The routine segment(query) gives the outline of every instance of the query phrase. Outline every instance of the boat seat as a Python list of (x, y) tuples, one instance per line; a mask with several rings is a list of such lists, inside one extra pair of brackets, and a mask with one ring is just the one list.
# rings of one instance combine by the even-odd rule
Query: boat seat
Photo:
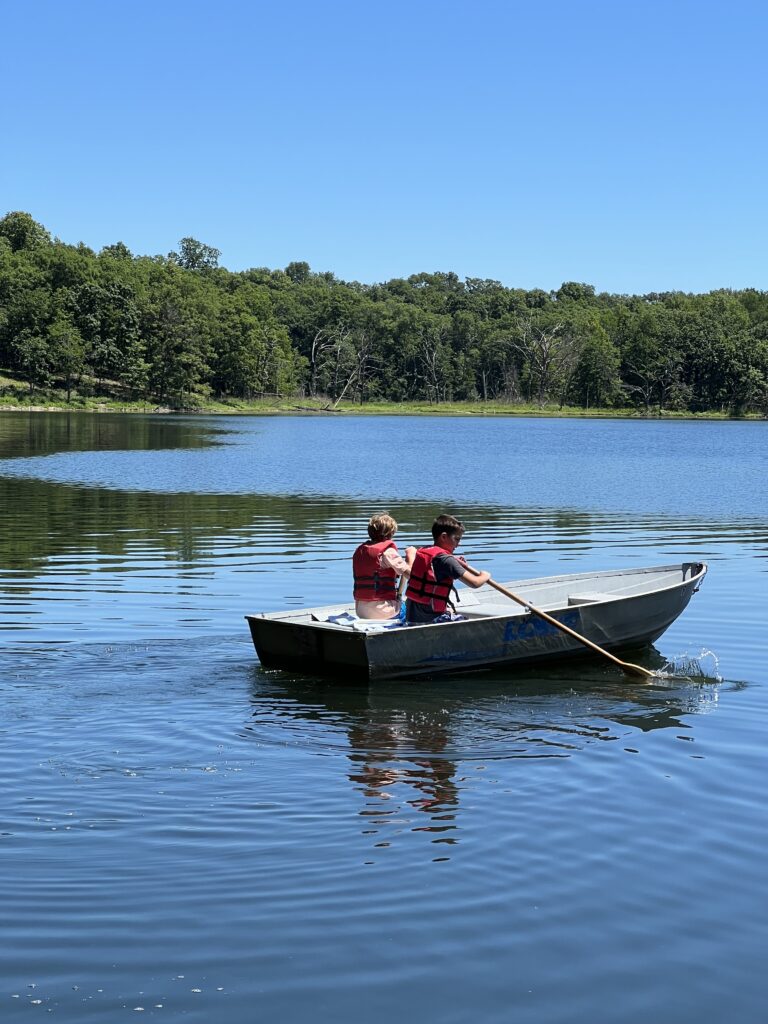
[(571, 606), (595, 603), (604, 602), (620, 595), (615, 594), (610, 594), (602, 592), (583, 592), (576, 594), (571, 594), (568, 598), (568, 605)]

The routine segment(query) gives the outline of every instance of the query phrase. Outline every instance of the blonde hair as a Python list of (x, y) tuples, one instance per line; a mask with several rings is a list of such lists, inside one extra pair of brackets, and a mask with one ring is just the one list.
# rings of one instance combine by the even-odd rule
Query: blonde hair
[(371, 517), (368, 524), (368, 533), (371, 541), (378, 542), (392, 538), (397, 531), (397, 523), (388, 513), (380, 513)]

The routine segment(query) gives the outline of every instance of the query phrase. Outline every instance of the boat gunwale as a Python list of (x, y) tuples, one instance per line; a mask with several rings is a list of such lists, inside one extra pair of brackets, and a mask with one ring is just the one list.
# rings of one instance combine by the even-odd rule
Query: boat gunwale
[[(560, 604), (542, 609), (549, 614), (570, 610), (575, 607), (597, 608), (622, 601), (633, 600), (663, 593), (701, 582), (708, 572), (708, 564), (702, 561), (683, 562), (629, 569), (610, 570), (517, 580), (502, 584), (507, 587), (524, 585), (529, 586), (542, 583), (555, 583), (571, 580), (611, 577), (634, 574), (651, 574), (697, 566), (698, 570), (689, 577), (642, 593), (607, 595), (606, 599), (577, 605)], [(400, 631), (395, 628), (366, 632), (346, 626), (322, 621), (297, 621), (294, 617), (310, 615), (314, 612), (322, 612), (332, 608), (349, 608), (348, 602), (297, 610), (286, 610), (245, 615), (245, 619), (291, 626), (297, 626), (328, 630), (342, 634), (361, 636), (368, 642), (377, 642), (391, 633), (396, 634)], [(474, 613), (472, 618), (436, 623), (417, 624), (419, 629), (469, 625), (488, 620), (512, 618), (535, 614), (519, 606), (508, 613), (482, 615)]]

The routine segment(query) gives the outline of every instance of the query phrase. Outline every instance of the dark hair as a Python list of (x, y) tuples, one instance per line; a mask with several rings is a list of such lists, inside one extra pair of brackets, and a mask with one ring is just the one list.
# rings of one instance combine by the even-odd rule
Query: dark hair
[(446, 514), (441, 514), (435, 520), (432, 526), (432, 535), (434, 540), (437, 541), (440, 535), (445, 533), (453, 537), (461, 538), (465, 531), (465, 527), (461, 521), (454, 517)]

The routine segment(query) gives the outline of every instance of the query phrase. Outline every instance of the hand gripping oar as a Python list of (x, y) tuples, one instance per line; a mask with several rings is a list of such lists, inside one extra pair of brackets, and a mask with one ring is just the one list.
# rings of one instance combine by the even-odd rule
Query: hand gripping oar
[[(558, 629), (566, 633), (590, 649), (610, 660), (622, 670), (627, 675), (640, 677), (644, 679), (656, 678), (654, 673), (640, 666), (623, 661), (540, 609), (536, 608), (523, 598), (509, 590), (492, 579), (488, 579), (488, 585), (512, 600), (523, 606), (530, 612), (546, 621)], [(477, 574), (479, 571), (467, 565), (466, 568), (470, 571)]]

